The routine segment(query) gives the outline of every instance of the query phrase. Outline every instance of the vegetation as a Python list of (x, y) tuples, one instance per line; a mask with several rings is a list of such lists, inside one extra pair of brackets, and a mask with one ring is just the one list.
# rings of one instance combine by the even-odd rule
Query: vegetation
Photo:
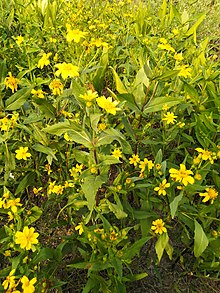
[[(0, 224), (0, 291), (9, 293), (56, 292), (135, 292), (136, 284), (148, 279), (147, 266), (157, 270), (161, 263), (165, 268), (169, 262), (173, 270), (179, 264), (187, 276), (195, 275), (215, 282), (219, 281), (220, 256), (220, 206), (219, 202), (220, 182), (220, 135), (219, 57), (217, 33), (217, 13), (219, 6), (216, 0), (205, 4), (200, 1), (183, 5), (182, 1), (162, 1), (160, 5), (146, 1), (52, 0), (2, 0), (0, 10), (1, 49), (0, 54)], [(178, 292), (178, 282), (174, 283), (173, 291)], [(198, 4), (201, 8), (201, 13), (196, 13)], [(207, 18), (207, 12), (214, 16)], [(198, 292), (194, 286), (191, 292)]]

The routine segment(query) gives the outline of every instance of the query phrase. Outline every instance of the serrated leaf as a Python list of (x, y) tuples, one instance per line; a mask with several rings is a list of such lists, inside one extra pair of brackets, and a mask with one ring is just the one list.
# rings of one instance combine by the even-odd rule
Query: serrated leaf
[(194, 221), (195, 225), (194, 236), (194, 253), (195, 257), (199, 257), (205, 250), (207, 247), (209, 243), (209, 241), (201, 225), (195, 220)]

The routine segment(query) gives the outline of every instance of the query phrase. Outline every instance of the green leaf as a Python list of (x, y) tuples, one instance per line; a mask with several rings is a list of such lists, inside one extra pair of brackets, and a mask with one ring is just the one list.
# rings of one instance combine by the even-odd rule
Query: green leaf
[(50, 134), (60, 136), (66, 132), (72, 129), (72, 127), (69, 121), (64, 121), (66, 122), (60, 122), (47, 127), (42, 129), (42, 131), (46, 132)]
[[(121, 144), (123, 152), (126, 154), (132, 154), (132, 149), (130, 145), (127, 141), (123, 134), (120, 131), (116, 129), (111, 128), (106, 130), (103, 133), (107, 134), (105, 138), (106, 140), (107, 138), (110, 144), (113, 140), (116, 140)], [(95, 145), (98, 146), (100, 145), (99, 142)], [(103, 135), (99, 137), (103, 137), (104, 135), (105, 134), (101, 134)]]
[(114, 69), (115, 68), (110, 67), (113, 73), (113, 75), (116, 85), (116, 90), (117, 90), (119, 94), (127, 94), (128, 92), (126, 88), (122, 82), (120, 78)]
[(194, 221), (195, 225), (194, 236), (194, 253), (195, 257), (199, 257), (205, 250), (207, 247), (209, 243), (209, 241), (206, 235), (203, 230), (202, 226), (195, 220)]
[(115, 204), (112, 203), (108, 201), (108, 205), (110, 210), (114, 213), (117, 219), (122, 219), (127, 217), (127, 215), (122, 209), (119, 205)]
[(95, 89), (99, 92), (101, 92), (103, 90), (104, 86), (104, 78), (107, 67), (109, 62), (108, 55), (108, 48), (104, 47), (103, 48), (103, 52), (99, 63), (100, 67), (97, 70), (94, 77), (93, 82)]
[(164, 252), (164, 250), (166, 247), (168, 243), (169, 239), (169, 237), (167, 233), (164, 233), (160, 235), (155, 245), (156, 254), (157, 254), (158, 259), (159, 263), (161, 259)]
[(146, 273), (139, 273), (141, 274), (136, 274), (132, 275), (134, 274), (130, 275), (127, 275), (121, 279), (125, 282), (131, 282), (140, 280), (148, 276), (148, 274)]
[(35, 144), (34, 146), (33, 144), (33, 149), (39, 152), (49, 155), (56, 160), (57, 160), (57, 159), (52, 149), (46, 146), (39, 144)]
[(182, 199), (183, 195), (183, 191), (181, 191), (179, 195), (174, 198), (174, 199), (170, 204), (170, 210), (172, 219), (174, 218), (178, 207), (179, 203)]
[(5, 101), (6, 106), (5, 110), (16, 110), (22, 107), (24, 103), (25, 103), (31, 92), (34, 86), (30, 86), (32, 87), (24, 88), (19, 90), (15, 93), (9, 98)]
[(48, 145), (49, 141), (48, 143), (47, 135), (41, 130), (39, 126), (41, 126), (41, 125), (37, 123), (34, 123), (30, 124), (30, 126), (32, 129), (33, 130), (32, 135), (36, 141), (40, 142), (43, 145)]
[(96, 176), (92, 175), (87, 177), (86, 177), (82, 185), (82, 191), (84, 192), (88, 205), (89, 210), (93, 210), (96, 202), (96, 195), (98, 190), (105, 181), (103, 180), (102, 176)]
[(206, 15), (206, 13), (203, 13), (192, 27), (187, 31), (186, 36), (188, 36), (193, 35), (195, 31), (196, 31), (198, 27), (203, 21)]
[(92, 271), (101, 271), (109, 268), (113, 266), (109, 263), (104, 263), (101, 261), (95, 261), (93, 262), (84, 262), (78, 263), (67, 265), (67, 267), (82, 269), (86, 269)]
[(39, 207), (35, 206), (28, 211), (28, 216), (24, 222), (24, 225), (27, 226), (31, 224), (39, 219), (43, 212)]
[(29, 172), (20, 182), (15, 192), (15, 196), (16, 195), (23, 192), (24, 191), (26, 187), (31, 186), (35, 183), (36, 174), (33, 170), (32, 172)]
[(153, 80), (163, 80), (165, 81), (171, 79), (173, 77), (177, 76), (177, 74), (178, 74), (180, 70), (172, 70), (168, 71), (168, 69), (166, 72), (159, 76), (154, 77)]
[(126, 260), (132, 260), (135, 255), (139, 255), (140, 251), (140, 250), (145, 243), (149, 241), (152, 237), (147, 236), (149, 237), (145, 237), (141, 239), (140, 239), (133, 244), (125, 250), (123, 257)]
[(169, 107), (171, 107), (178, 104), (182, 102), (183, 100), (182, 98), (178, 98), (162, 97), (155, 97), (157, 98), (153, 98), (146, 106), (143, 113), (145, 114), (149, 113), (158, 112), (156, 111), (161, 111), (163, 107), (165, 104)]
[(54, 118), (56, 113), (56, 110), (51, 103), (44, 99), (34, 99), (34, 104), (35, 102), (38, 106), (40, 110), (44, 115), (47, 118)]
[(72, 129), (68, 133), (70, 139), (79, 144), (81, 144), (87, 148), (93, 148), (93, 143), (92, 145), (91, 139), (88, 134), (84, 131), (76, 131)]

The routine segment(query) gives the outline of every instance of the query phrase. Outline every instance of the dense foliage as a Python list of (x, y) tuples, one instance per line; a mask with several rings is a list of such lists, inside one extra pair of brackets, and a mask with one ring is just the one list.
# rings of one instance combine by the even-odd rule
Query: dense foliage
[(0, 291), (17, 293), (48, 292), (54, 289), (58, 292), (64, 292), (67, 287), (74, 293), (74, 282), (67, 278), (76, 270), (87, 270), (87, 282), (81, 287), (81, 292), (126, 292), (126, 283), (148, 277), (146, 272), (134, 273), (132, 263), (147, 244), (155, 250), (154, 265), (160, 262), (165, 252), (173, 263), (180, 262), (187, 267), (188, 258), (184, 255), (191, 256), (190, 271), (206, 276), (208, 274), (217, 278), (220, 266), (220, 207), (219, 203), (220, 181), (220, 132), (219, 59), (215, 33), (211, 39), (198, 31), (206, 17), (205, 13), (193, 14), (179, 7), (178, 3), (164, 0), (159, 8), (140, 1), (108, 1), (20, 0), (12, 1), (2, 0), (0, 10), (1, 49), (0, 54), (0, 208), (0, 275), (2, 279)]

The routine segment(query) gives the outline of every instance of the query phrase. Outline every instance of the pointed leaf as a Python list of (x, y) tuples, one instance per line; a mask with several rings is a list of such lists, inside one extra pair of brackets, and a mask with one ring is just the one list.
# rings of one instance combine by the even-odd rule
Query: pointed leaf
[(195, 220), (194, 221), (195, 225), (194, 236), (194, 253), (195, 257), (199, 257), (205, 250), (207, 247), (209, 243), (209, 241), (204, 231), (203, 230), (202, 226)]

